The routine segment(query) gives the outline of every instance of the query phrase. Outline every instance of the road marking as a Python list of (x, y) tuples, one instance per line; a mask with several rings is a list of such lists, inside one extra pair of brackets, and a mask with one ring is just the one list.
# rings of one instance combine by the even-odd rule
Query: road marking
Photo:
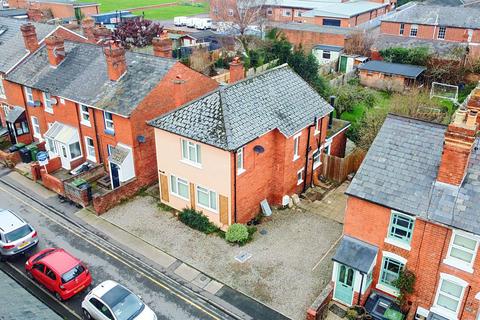
[(168, 291), (187, 303), (208, 315), (214, 319), (221, 320), (221, 319), (211, 313), (207, 310), (185, 297), (172, 290), (172, 289), (163, 284), (152, 277), (137, 269), (135, 266), (128, 263), (120, 257), (110, 252), (99, 246), (94, 242), (86, 238), (68, 226), (52, 218), (52, 217), (33, 206), (29, 203), (20, 198), (11, 192), (1, 187), (0, 186), (0, 190), (4, 191), (31, 208), (39, 213), (46, 218), (52, 221), (74, 234), (78, 237), (85, 240), (98, 249), (111, 257), (129, 267), (134, 270), (160, 287)]
[(313, 272), (320, 264), (331, 251), (338, 243), (342, 238), (343, 237), (343, 233), (331, 246), (327, 251), (320, 259), (317, 263), (312, 269)]

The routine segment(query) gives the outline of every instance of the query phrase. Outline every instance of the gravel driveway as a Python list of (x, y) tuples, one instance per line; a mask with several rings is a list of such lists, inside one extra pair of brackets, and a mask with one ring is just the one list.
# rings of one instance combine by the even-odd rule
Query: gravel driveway
[[(342, 224), (328, 218), (324, 211), (331, 209), (332, 203), (323, 208), (317, 205), (314, 212), (301, 209), (290, 209), (275, 211), (268, 221), (263, 221), (254, 237), (254, 241), (242, 247), (230, 245), (216, 235), (205, 235), (184, 225), (170, 212), (164, 211), (157, 206), (157, 199), (150, 196), (141, 196), (114, 208), (101, 217), (121, 227), (181, 260), (185, 261), (206, 274), (246, 294), (258, 299), (271, 307), (294, 319), (304, 319), (307, 308), (330, 280), (332, 265), (331, 260), (334, 250), (330, 250), (342, 234)], [(233, 257), (242, 252), (248, 252), (253, 256), (244, 263), (237, 262)], [(344, 198), (336, 196), (336, 202), (344, 207)]]

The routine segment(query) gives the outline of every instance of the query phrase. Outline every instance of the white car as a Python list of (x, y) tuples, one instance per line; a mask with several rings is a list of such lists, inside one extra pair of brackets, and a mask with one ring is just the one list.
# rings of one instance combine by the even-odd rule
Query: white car
[(82, 310), (83, 314), (86, 319), (105, 320), (157, 320), (157, 317), (153, 311), (141, 301), (139, 297), (123, 286), (111, 280), (107, 280), (102, 283), (89, 292), (82, 302)]
[(39, 241), (37, 233), (33, 227), (20, 217), (11, 211), (2, 209), (0, 207), (0, 260), (4, 260), (8, 257), (12, 257), (26, 252), (32, 249), (37, 245)]
[(208, 18), (197, 18), (196, 22), (195, 23), (195, 28), (199, 30), (203, 30), (210, 29), (212, 26), (212, 20)]

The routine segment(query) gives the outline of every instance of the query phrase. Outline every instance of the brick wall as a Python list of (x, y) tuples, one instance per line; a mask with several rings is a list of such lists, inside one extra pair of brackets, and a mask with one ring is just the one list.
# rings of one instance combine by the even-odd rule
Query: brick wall
[(133, 179), (116, 189), (109, 192), (105, 194), (93, 196), (93, 207), (96, 213), (100, 215), (119, 204), (123, 200), (130, 198), (136, 194), (138, 190), (142, 187), (146, 187), (147, 186), (137, 179)]
[(340, 133), (338, 133), (334, 138), (333, 136), (332, 142), (330, 146), (330, 155), (331, 155), (342, 158), (345, 156), (345, 151), (347, 139), (346, 134), (346, 130), (345, 130)]
[(48, 174), (45, 170), (45, 169), (41, 168), (40, 170), (42, 182), (45, 187), (63, 196), (65, 193), (63, 182), (59, 179), (52, 175)]
[(344, 46), (345, 42), (345, 35), (326, 33), (308, 31), (281, 29), (287, 38), (289, 42), (296, 46), (302, 45), (302, 46), (306, 52), (310, 52), (313, 46), (320, 43), (326, 45)]
[(392, 90), (402, 92), (405, 88), (405, 78), (402, 76), (398, 76), (394, 75), (390, 77), (386, 77), (383, 73), (377, 72), (369, 72), (365, 70), (360, 70), (359, 74), (360, 82), (363, 85), (369, 87), (380, 89), (390, 88)]

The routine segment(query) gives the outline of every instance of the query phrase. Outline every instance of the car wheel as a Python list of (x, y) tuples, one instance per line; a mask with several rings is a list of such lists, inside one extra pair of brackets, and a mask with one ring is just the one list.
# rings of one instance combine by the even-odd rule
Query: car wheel
[(59, 293), (57, 292), (55, 292), (55, 298), (59, 301), (63, 301), (63, 300)]
[(89, 320), (93, 319), (92, 318), (90, 314), (86, 309), (82, 308), (82, 312), (85, 319)]

